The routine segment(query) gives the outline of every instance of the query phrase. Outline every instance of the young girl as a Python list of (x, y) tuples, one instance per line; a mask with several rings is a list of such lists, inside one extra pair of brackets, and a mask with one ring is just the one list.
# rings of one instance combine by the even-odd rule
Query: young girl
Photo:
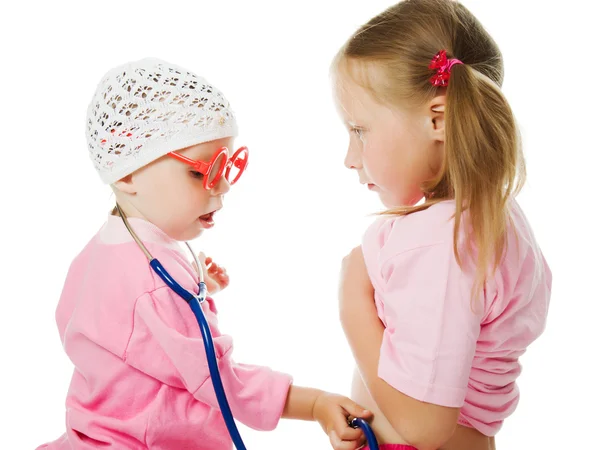
[[(113, 69), (104, 76), (88, 109), (87, 138), (90, 156), (103, 181), (113, 187), (118, 207), (72, 263), (55, 316), (64, 348), (75, 366), (66, 402), (66, 435), (40, 449), (192, 449), (213, 450), (233, 448), (215, 397), (199, 326), (190, 307), (169, 288), (150, 267), (142, 246), (189, 292), (198, 292), (199, 278), (177, 241), (191, 240), (214, 225), (215, 213), (222, 208), (224, 196), (242, 174), (249, 158), (246, 147), (230, 153), (237, 131), (235, 116), (223, 94), (200, 77), (184, 69), (156, 59), (145, 59)], [(209, 297), (202, 305), (213, 334), (219, 368), (234, 417), (257, 430), (273, 430), (281, 417), (317, 421), (329, 435), (334, 449), (347, 450), (357, 449), (363, 443), (362, 433), (347, 426), (347, 416), (370, 417), (369, 413), (345, 397), (292, 385), (290, 376), (262, 367), (236, 363), (232, 359), (232, 339), (218, 331), (216, 305)], [(229, 284), (227, 273), (208, 259), (201, 261), (209, 289), (215, 291)], [(135, 233), (142, 245), (132, 239)]]
[(498, 47), (474, 16), (462, 4), (447, 0), (405, 0), (369, 21), (348, 40), (333, 63), (339, 109), (351, 135), (345, 165), (357, 172), (360, 182), (378, 194), (388, 211), (366, 231), (362, 244), (345, 259), (340, 294), (340, 317), (358, 366), (353, 383), (353, 398), (374, 412), (373, 426), (384, 449), (442, 449), (478, 450), (495, 448), (494, 437), (517, 406), (519, 393), (516, 381), (521, 371), (519, 358), (545, 328), (551, 288), (551, 274), (515, 197), (526, 179), (516, 122), (502, 91), (503, 63)]

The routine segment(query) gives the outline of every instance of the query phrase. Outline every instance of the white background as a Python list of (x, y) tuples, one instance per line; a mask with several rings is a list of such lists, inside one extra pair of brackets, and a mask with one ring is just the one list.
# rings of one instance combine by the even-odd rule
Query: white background
[[(337, 320), (337, 278), (341, 258), (356, 244), (379, 203), (342, 164), (347, 137), (332, 104), (328, 72), (333, 54), (356, 28), (393, 1), (200, 1), (186, 2), (125, 1), (4, 3), (0, 28), (2, 55), (1, 159), (2, 231), (0, 342), (1, 449), (31, 449), (64, 433), (64, 400), (73, 368), (62, 350), (54, 320), (54, 312), (69, 263), (101, 225), (113, 201), (109, 189), (101, 184), (88, 159), (84, 131), (86, 107), (101, 76), (111, 67), (133, 59), (154, 55), (198, 72), (224, 91), (238, 115), (241, 132), (238, 143), (251, 147), (251, 170), (228, 197), (227, 206), (217, 218), (217, 227), (193, 244), (228, 268), (233, 284), (217, 297), (223, 331), (234, 335), (237, 361), (269, 365), (294, 375), (296, 383), (348, 394), (353, 362)], [(600, 244), (598, 214), (598, 135), (600, 71), (592, 1), (464, 0), (500, 44), (506, 62), (505, 92), (522, 126), (530, 179), (520, 198), (554, 274), (553, 299), (546, 332), (522, 359), (521, 404), (497, 436), (498, 449), (557, 448), (565, 443), (575, 448), (598, 448), (598, 394)], [(283, 421), (273, 433), (260, 433), (241, 427), (248, 449), (281, 449), (328, 448), (328, 440), (316, 424)]]

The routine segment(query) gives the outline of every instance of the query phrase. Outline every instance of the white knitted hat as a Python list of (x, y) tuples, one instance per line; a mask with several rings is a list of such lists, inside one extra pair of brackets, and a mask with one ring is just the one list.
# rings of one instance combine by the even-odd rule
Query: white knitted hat
[(113, 183), (170, 152), (201, 143), (237, 135), (237, 126), (234, 114), (222, 93), (204, 79), (185, 69), (155, 58), (147, 58), (120, 66), (109, 71), (99, 84), (87, 112), (87, 138), (89, 154), (102, 180), (107, 184)]

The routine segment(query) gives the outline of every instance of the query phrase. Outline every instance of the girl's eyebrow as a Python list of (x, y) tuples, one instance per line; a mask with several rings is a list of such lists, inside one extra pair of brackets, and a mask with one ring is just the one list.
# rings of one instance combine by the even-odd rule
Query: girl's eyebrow
[(353, 121), (346, 121), (346, 124), (351, 128), (360, 128), (362, 127)]

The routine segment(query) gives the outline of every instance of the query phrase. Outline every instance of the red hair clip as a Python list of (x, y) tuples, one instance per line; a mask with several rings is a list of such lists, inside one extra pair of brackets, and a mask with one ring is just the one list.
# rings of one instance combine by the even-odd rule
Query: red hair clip
[(445, 50), (440, 50), (434, 57), (429, 65), (429, 69), (437, 69), (437, 73), (433, 76), (430, 79), (431, 84), (437, 87), (447, 87), (450, 77), (451, 67), (456, 64), (463, 64), (463, 62), (457, 59), (448, 59), (447, 54)]

